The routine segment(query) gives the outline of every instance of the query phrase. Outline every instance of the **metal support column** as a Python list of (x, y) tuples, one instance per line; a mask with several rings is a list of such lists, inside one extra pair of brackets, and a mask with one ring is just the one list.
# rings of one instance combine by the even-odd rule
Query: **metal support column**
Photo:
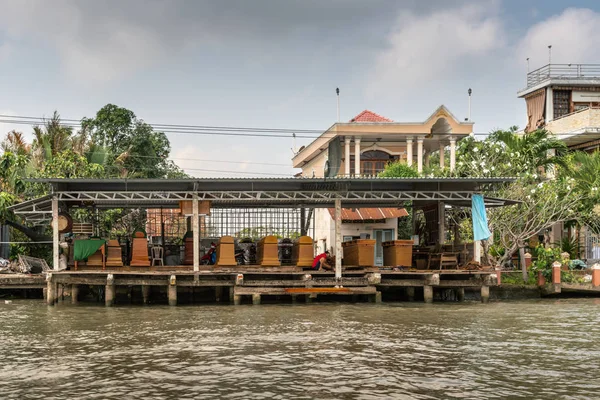
[(445, 222), (445, 203), (443, 202), (438, 202), (438, 241), (441, 247), (442, 246), (443, 246), (445, 242), (445, 229), (446, 231)]
[(341, 244), (342, 240), (341, 225), (341, 199), (337, 198), (335, 200), (335, 258), (335, 277), (337, 282), (341, 281), (342, 273), (341, 262), (342, 264), (342, 248)]
[(199, 217), (199, 210), (198, 195), (194, 192), (192, 203), (192, 210), (193, 214), (192, 218), (193, 240), (193, 268), (194, 272), (199, 272), (200, 249), (200, 245), (199, 241), (200, 237)]
[(58, 207), (58, 196), (53, 196), (51, 201), (52, 207), (52, 222), (53, 252), (53, 269), (58, 271), (59, 267), (59, 237), (58, 216), (59, 212)]

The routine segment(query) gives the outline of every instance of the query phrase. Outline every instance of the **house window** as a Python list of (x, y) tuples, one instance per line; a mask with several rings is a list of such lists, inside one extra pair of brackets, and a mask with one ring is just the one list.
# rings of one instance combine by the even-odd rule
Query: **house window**
[(399, 159), (399, 157), (380, 150), (370, 150), (372, 151), (367, 151), (361, 154), (360, 165), (361, 175), (376, 175), (384, 170), (388, 163), (395, 161)]
[(553, 105), (554, 111), (553, 118), (556, 119), (561, 117), (570, 113), (570, 109), (571, 91), (569, 90), (553, 90)]

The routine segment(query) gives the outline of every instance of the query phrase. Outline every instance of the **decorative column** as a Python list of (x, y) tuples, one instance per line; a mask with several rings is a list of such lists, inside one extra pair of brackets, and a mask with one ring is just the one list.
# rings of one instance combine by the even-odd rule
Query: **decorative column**
[(354, 138), (355, 146), (355, 151), (354, 149), (355, 157), (355, 168), (354, 166), (355, 172), (355, 176), (360, 176), (360, 145), (361, 139), (360, 137), (356, 137)]
[(407, 160), (407, 164), (408, 166), (412, 166), (413, 162), (413, 139), (414, 138), (410, 137), (408, 138), (407, 139), (407, 148), (406, 152)]
[(345, 160), (344, 164), (345, 168), (345, 176), (348, 177), (350, 176), (351, 167), (350, 164), (350, 146), (351, 138), (346, 136), (345, 141)]
[(444, 144), (440, 142), (439, 148), (440, 146), (439, 153), (439, 161), (440, 167), (442, 170), (445, 166), (445, 144)]
[(423, 137), (418, 137), (417, 140), (417, 163), (418, 171), (420, 174), (423, 170)]
[(58, 271), (59, 267), (59, 237), (58, 216), (59, 212), (58, 205), (58, 198), (55, 196), (53, 196), (51, 201), (52, 213), (52, 223), (53, 253), (53, 269)]
[(456, 160), (456, 142), (455, 138), (451, 138), (450, 141), (450, 171), (454, 171), (455, 170)]

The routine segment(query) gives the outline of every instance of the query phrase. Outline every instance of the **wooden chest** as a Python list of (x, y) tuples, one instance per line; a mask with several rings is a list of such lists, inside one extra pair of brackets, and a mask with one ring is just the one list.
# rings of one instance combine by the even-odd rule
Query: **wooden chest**
[(342, 243), (343, 251), (343, 265), (352, 266), (359, 266), (366, 267), (374, 265), (374, 253), (376, 240), (371, 239), (359, 239), (355, 240), (349, 241)]
[(314, 254), (313, 239), (308, 236), (302, 236), (295, 240), (293, 244), (292, 253), (292, 263), (298, 267), (312, 267), (312, 262), (314, 258)]
[(236, 266), (237, 264), (235, 257), (234, 238), (230, 236), (222, 236), (219, 240), (216, 250), (216, 266)]
[(259, 241), (257, 245), (257, 262), (262, 266), (281, 266), (278, 253), (278, 239), (274, 236), (266, 236)]
[(395, 267), (399, 266), (406, 267), (412, 267), (412, 251), (414, 242), (411, 240), (394, 240), (392, 241), (387, 241), (382, 243), (383, 251), (383, 265)]

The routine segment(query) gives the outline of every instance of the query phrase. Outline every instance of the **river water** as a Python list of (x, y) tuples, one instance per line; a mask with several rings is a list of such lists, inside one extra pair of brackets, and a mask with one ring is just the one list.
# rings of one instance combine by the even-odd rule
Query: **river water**
[(426, 305), (418, 303), (376, 304), (315, 304), (243, 306), (115, 307), (61, 305), (49, 308), (38, 300), (16, 300), (11, 304), (0, 304), (0, 398), (80, 399), (169, 398), (289, 399), (464, 398), (472, 399), (495, 398), (599, 398), (600, 391), (600, 298), (499, 302), (483, 305), (475, 302)]

